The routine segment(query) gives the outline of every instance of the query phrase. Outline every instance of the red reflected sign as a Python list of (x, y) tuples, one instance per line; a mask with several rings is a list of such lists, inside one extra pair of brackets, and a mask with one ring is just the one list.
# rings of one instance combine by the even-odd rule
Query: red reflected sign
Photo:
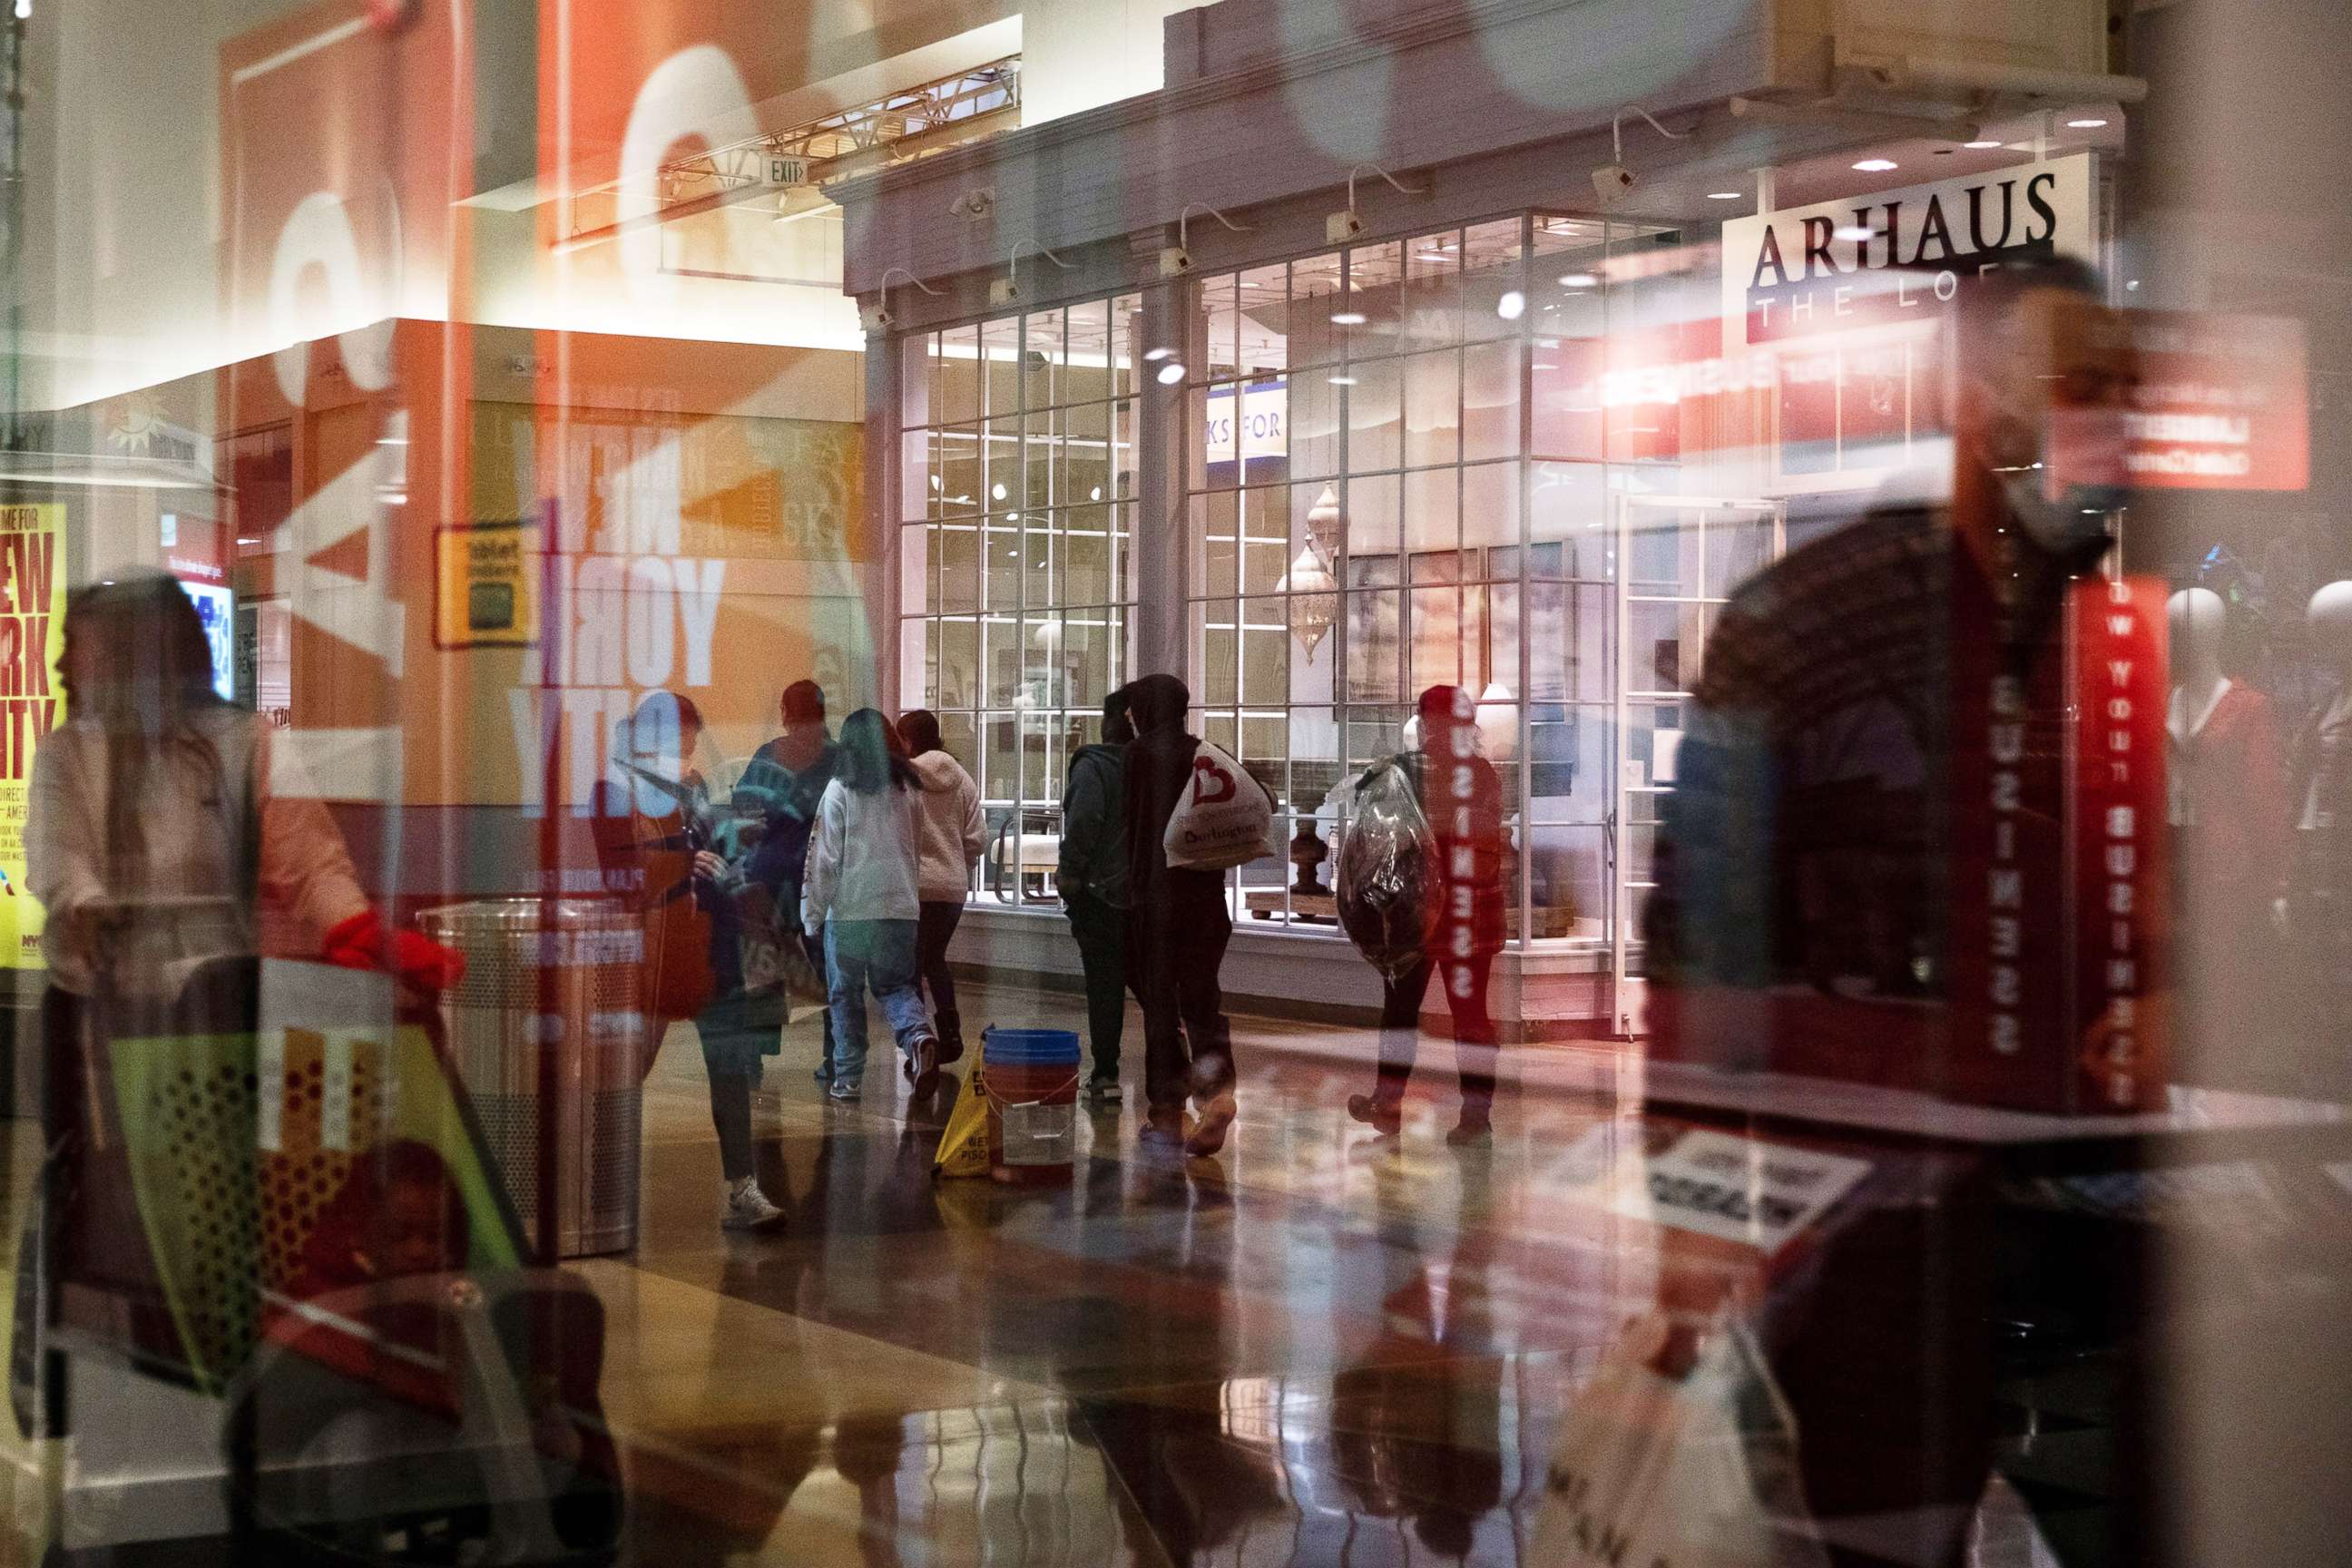
[(2143, 376), (2129, 419), (2131, 443), (2127, 459), (2134, 483), (2141, 488), (2291, 491), (2307, 488), (2309, 468), (2307, 353), (2302, 323), (2292, 319), (2148, 310), (2132, 315)]

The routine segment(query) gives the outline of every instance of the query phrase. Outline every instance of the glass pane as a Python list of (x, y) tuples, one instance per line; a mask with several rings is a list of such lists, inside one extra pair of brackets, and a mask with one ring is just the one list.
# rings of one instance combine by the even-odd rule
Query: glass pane
[(1404, 252), (1402, 245), (1392, 243), (1356, 247), (1349, 255), (1348, 310), (1363, 320), (1350, 328), (1348, 341), (1350, 356), (1358, 359), (1395, 353), (1398, 345), (1404, 271)]
[(1451, 350), (1418, 355), (1402, 363), (1403, 390), (1404, 463), (1415, 467), (1457, 460), (1460, 454), (1461, 398), (1460, 355)]
[(1456, 229), (1416, 239), (1407, 246), (1405, 293), (1402, 319), (1402, 347), (1419, 349), (1452, 345), (1461, 335), (1461, 233)]
[(1464, 353), (1464, 457), (1469, 460), (1513, 456), (1520, 450), (1522, 346), (1514, 341), (1475, 344)]
[(941, 362), (939, 381), (939, 395), (933, 416), (940, 424), (974, 422), (982, 416), (979, 358), (979, 327), (970, 325), (948, 330), (941, 335)]
[(961, 708), (972, 706), (981, 697), (979, 625), (974, 619), (947, 619), (940, 623), (940, 675), (934, 700), (938, 706)]
[(1407, 362), (1392, 359), (1354, 363), (1349, 367), (1347, 401), (1349, 437), (1348, 464), (1350, 472), (1360, 473), (1399, 467), (1402, 461), (1401, 367)]
[(946, 611), (971, 611), (980, 608), (980, 532), (970, 527), (946, 526), (932, 536), (939, 555), (938, 605)]

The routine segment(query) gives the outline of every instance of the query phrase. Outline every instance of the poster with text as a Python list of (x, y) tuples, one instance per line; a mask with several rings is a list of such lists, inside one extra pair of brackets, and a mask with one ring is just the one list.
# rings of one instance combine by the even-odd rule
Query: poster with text
[(65, 507), (52, 504), (0, 506), (0, 967), (39, 969), (43, 910), (26, 889), (25, 839), (32, 765), (37, 745), (60, 719), (64, 695), (55, 684), (55, 665), (63, 648), (66, 572), (62, 532)]

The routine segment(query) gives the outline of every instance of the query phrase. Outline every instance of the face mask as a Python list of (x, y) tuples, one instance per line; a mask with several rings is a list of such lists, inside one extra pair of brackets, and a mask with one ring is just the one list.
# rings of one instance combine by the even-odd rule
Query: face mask
[(2111, 407), (2053, 409), (2045, 416), (2042, 462), (2037, 470), (2005, 475), (2005, 484), (2011, 508), (2027, 534), (2043, 549), (2056, 554), (2072, 554), (2108, 537), (2108, 515), (2127, 502), (2131, 489), (2125, 458), (2128, 437), (2122, 411)]

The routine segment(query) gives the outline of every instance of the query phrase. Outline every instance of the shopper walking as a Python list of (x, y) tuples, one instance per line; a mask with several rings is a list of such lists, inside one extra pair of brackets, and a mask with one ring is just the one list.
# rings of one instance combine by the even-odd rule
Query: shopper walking
[(821, 800), (807, 858), (801, 912), (804, 931), (824, 933), (835, 1042), (834, 1078), (828, 1092), (836, 1104), (858, 1100), (866, 1052), (866, 995), (869, 988), (883, 1006), (918, 1102), (931, 1094), (938, 1082), (938, 1041), (923, 1006), (917, 962), (919, 913), (918, 773), (898, 746), (895, 731), (878, 710), (862, 708), (843, 725), (836, 773)]
[[(826, 728), (826, 697), (815, 681), (803, 679), (786, 687), (781, 698), (782, 732), (761, 747), (737, 784), (737, 798), (764, 814), (783, 879), (781, 907), (789, 913), (800, 907), (807, 850), (819, 803), (837, 767), (838, 751)], [(829, 1010), (822, 1018), (823, 1048), (814, 1077), (821, 1086), (833, 1082), (835, 1050), (833, 1019)], [(821, 933), (808, 933), (803, 940), (812, 966), (821, 973), (825, 966)]]
[(1129, 979), (1126, 967), (1125, 925), (1130, 900), (1125, 788), (1127, 745), (1135, 738), (1127, 688), (1109, 695), (1103, 707), (1102, 741), (1081, 748), (1072, 763), (1065, 788), (1057, 880), (1083, 964), (1093, 1066), (1086, 1091), (1097, 1104), (1118, 1104), (1121, 1100), (1119, 1068)]
[(1453, 1020), (1462, 1100), (1459, 1123), (1446, 1135), (1449, 1145), (1474, 1145), (1489, 1140), (1497, 1032), (1487, 1004), (1491, 967), (1505, 941), (1504, 832), (1500, 781), (1492, 764), (1478, 754), (1475, 700), (1460, 687), (1440, 685), (1428, 688), (1418, 700), (1419, 746), (1394, 760), (1411, 781), (1436, 855), (1426, 882), (1436, 909), (1428, 943), (1416, 963), (1384, 981), (1377, 1084), (1372, 1094), (1349, 1097), (1349, 1114), (1388, 1136), (1401, 1130), (1401, 1106), (1417, 1055), (1422, 1003), (1433, 976), (1439, 979)]
[(959, 1060), (965, 1051), (953, 979), (947, 955), (987, 836), (977, 785), (966, 770), (942, 747), (939, 720), (930, 710), (918, 709), (900, 716), (898, 731), (918, 779), (919, 861), (919, 970), (930, 1004), (942, 1066)]
[[(1144, 1013), (1148, 1108), (1143, 1137), (1148, 1143), (1181, 1146), (1195, 1157), (1213, 1154), (1223, 1147), (1236, 1111), (1231, 1031), (1223, 1009), (1219, 975), (1232, 928), (1223, 873), (1168, 866), (1163, 842), (1167, 825), (1192, 782), (1198, 739), (1184, 729), (1191, 694), (1181, 679), (1154, 673), (1129, 687), (1129, 712), (1137, 735), (1127, 750), (1124, 786), (1131, 897), (1127, 940)], [(1197, 1123), (1186, 1131), (1185, 1105), (1188, 1089), (1199, 1111)]]
[(787, 1215), (766, 1196), (756, 1178), (751, 1106), (766, 1057), (779, 1053), (785, 999), (746, 993), (740, 951), (747, 923), (773, 929), (787, 864), (781, 842), (767, 842), (765, 811), (755, 832), (747, 820), (714, 812), (704, 778), (693, 765), (704, 729), (699, 710), (688, 698), (656, 690), (618, 729), (612, 752), (617, 779), (599, 785), (593, 826), (604, 881), (637, 911), (644, 932), (641, 1000), (649, 1034), (644, 1063), (648, 1070), (668, 1023), (690, 1016), (702, 1051), (713, 1127), (719, 1142), (722, 1174), (721, 1228), (766, 1232), (782, 1227)]

